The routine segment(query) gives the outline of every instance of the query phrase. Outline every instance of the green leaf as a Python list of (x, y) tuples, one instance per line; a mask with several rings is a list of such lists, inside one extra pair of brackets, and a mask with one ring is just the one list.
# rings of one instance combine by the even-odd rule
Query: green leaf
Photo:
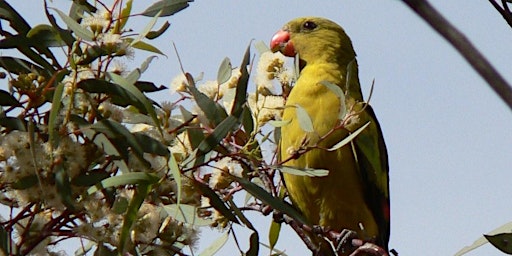
[(0, 252), (4, 255), (13, 255), (16, 253), (11, 254), (11, 249), (10, 249), (12, 244), (11, 237), (3, 225), (1, 225), (0, 228)]
[(228, 238), (228, 232), (224, 232), (213, 242), (198, 255), (201, 256), (212, 256), (216, 254), (224, 245), (227, 242)]
[(161, 13), (161, 11), (158, 11), (152, 18), (148, 24), (146, 26), (130, 44), (132, 46), (136, 43), (141, 42), (151, 30), (153, 28), (157, 21)]
[(27, 34), (27, 38), (39, 44), (39, 46), (46, 47), (59, 47), (68, 45), (62, 40), (59, 32), (51, 26), (46, 24), (41, 24), (32, 28)]
[(133, 225), (136, 221), (138, 212), (145, 198), (151, 190), (151, 185), (144, 183), (140, 183), (135, 191), (134, 195), (132, 199), (124, 217), (123, 225), (121, 229), (120, 240), (120, 245), (118, 249), (120, 250), (120, 255), (125, 255), (128, 247), (128, 244), (131, 231)]
[(127, 198), (119, 196), (120, 197), (117, 197), (112, 206), (112, 211), (117, 214), (122, 214), (126, 212), (129, 206), (129, 203)]
[(41, 67), (33, 63), (19, 58), (11, 57), (4, 57), (0, 56), (0, 67), (1, 67), (10, 73), (17, 74), (17, 75), (22, 74), (26, 74), (32, 72), (33, 72), (34, 69), (38, 74), (47, 74), (47, 71)]
[(14, 106), (18, 107), (22, 105), (8, 92), (4, 90), (0, 90), (0, 106)]
[(154, 16), (161, 11), (160, 15), (161, 17), (170, 16), (188, 7), (189, 6), (189, 2), (193, 2), (193, 0), (162, 0), (155, 3), (143, 11), (142, 15), (145, 16), (152, 17)]
[[(485, 237), (482, 236), (475, 241), (471, 245), (467, 246), (466, 246), (457, 252), (454, 256), (461, 256), (469, 252), (474, 250), (479, 247), (489, 242), (488, 241)], [(510, 233), (512, 229), (512, 222), (509, 222), (487, 233), (491, 236), (496, 235), (503, 233)]]
[(149, 57), (141, 64), (140, 69), (140, 73), (144, 73), (146, 71), (153, 59), (157, 58), (157, 56), (151, 56)]
[(264, 42), (260, 40), (261, 41), (256, 41), (254, 44), (254, 46), (259, 53), (260, 55), (266, 52), (269, 52), (270, 50), (270, 49)]
[(150, 52), (156, 53), (161, 55), (166, 56), (164, 53), (154, 46), (150, 44), (143, 41), (140, 41), (133, 43), (131, 46), (134, 48)]
[(118, 31), (121, 31), (125, 26), (130, 16), (132, 8), (132, 4), (133, 0), (128, 0), (125, 4), (125, 6), (121, 12), (120, 19), (118, 23)]
[(72, 198), (73, 192), (72, 194), (71, 184), (69, 178), (66, 171), (61, 164), (60, 164), (56, 166), (55, 175), (55, 182), (57, 190), (62, 201), (65, 206), (73, 212), (75, 208), (74, 203), (74, 199)]
[(162, 133), (162, 129), (160, 125), (160, 122), (153, 107), (151, 103), (148, 99), (134, 84), (130, 83), (124, 78), (116, 74), (112, 73), (108, 73), (113, 82), (120, 85), (135, 96), (138, 101), (144, 106), (148, 114), (149, 114), (158, 130)]
[(135, 85), (140, 91), (145, 92), (155, 92), (165, 90), (169, 88), (165, 87), (167, 86), (161, 85), (157, 87), (153, 82), (145, 81), (137, 81), (135, 84)]
[(198, 149), (198, 154), (205, 154), (209, 152), (215, 148), (238, 123), (238, 119), (233, 116), (229, 116), (216, 127), (214, 131), (210, 134), (199, 144)]
[(127, 90), (120, 85), (112, 83), (99, 79), (88, 79), (78, 82), (77, 86), (83, 90), (90, 93), (103, 93), (111, 96), (111, 103), (116, 105), (123, 106), (134, 105), (142, 114), (147, 113), (145, 106), (132, 94)]
[(280, 234), (281, 228), (281, 223), (278, 223), (274, 221), (272, 221), (270, 227), (268, 237), (269, 235), (269, 239), (270, 249), (273, 250), (275, 246), (276, 245)]
[(201, 190), (203, 196), (206, 196), (210, 201), (210, 205), (218, 211), (226, 218), (230, 221), (238, 224), (240, 223), (234, 214), (226, 207), (225, 202), (221, 199), (219, 195), (208, 186), (202, 183), (196, 181), (194, 184)]
[(245, 134), (250, 134), (253, 132), (254, 128), (254, 121), (250, 110), (247, 106), (248, 105), (244, 106), (244, 110), (242, 114), (242, 123), (244, 130), (247, 133)]
[(10, 130), (13, 130), (26, 131), (26, 121), (19, 118), (11, 117), (0, 117), (0, 127), (4, 127)]
[(219, 85), (224, 83), (228, 81), (232, 74), (232, 66), (229, 58), (226, 57), (221, 63), (221, 64), (219, 67), (217, 75), (217, 82)]
[(140, 146), (143, 152), (167, 157), (169, 155), (169, 151), (167, 147), (161, 142), (143, 133), (133, 133), (133, 135)]
[(92, 41), (94, 37), (94, 36), (93, 32), (85, 28), (79, 24), (74, 20), (63, 12), (55, 8), (49, 8), (51, 9), (57, 12), (57, 13), (68, 27), (70, 29), (74, 32), (76, 36), (83, 39), (88, 41)]
[(107, 155), (114, 159), (114, 164), (124, 173), (129, 173), (129, 168), (124, 160), (126, 156), (123, 157), (122, 151), (116, 147), (116, 145), (110, 141), (105, 134), (101, 133), (97, 133), (91, 128), (91, 124), (81, 117), (75, 115), (71, 115), (71, 121), (79, 126), (82, 132), (87, 138), (91, 140)]
[(176, 190), (177, 188), (176, 197), (177, 204), (178, 208), (180, 206), (182, 191), (182, 185), (181, 172), (178, 165), (177, 161), (175, 158), (173, 153), (171, 151), (168, 162), (168, 167), (176, 184)]
[(245, 105), (247, 98), (247, 90), (249, 78), (249, 74), (247, 68), (250, 63), (250, 44), (245, 51), (244, 57), (240, 66), (240, 72), (241, 74), (237, 84), (236, 92), (235, 97), (232, 108), (230, 113), (237, 118), (241, 116), (243, 109), (243, 105)]
[(144, 172), (132, 172), (130, 173), (126, 173), (111, 177), (103, 180), (99, 183), (94, 186), (90, 187), (87, 191), (88, 194), (92, 194), (99, 190), (104, 189), (110, 187), (116, 187), (125, 185), (150, 184), (155, 184), (159, 179), (158, 177), (152, 174)]
[(367, 122), (366, 124), (362, 126), (352, 133), (330, 148), (329, 147), (328, 151), (333, 151), (338, 149), (348, 144), (367, 127), (369, 126), (371, 122)]
[(103, 56), (106, 56), (110, 54), (105, 48), (97, 45), (91, 45), (93, 46), (88, 46), (85, 51), (80, 57), (80, 59), (76, 61), (76, 64), (81, 65), (87, 65), (91, 63), (99, 58)]
[(167, 21), (165, 21), (165, 22), (159, 30), (155, 31), (151, 31), (146, 34), (146, 38), (151, 40), (157, 38), (161, 35), (170, 27), (170, 23)]
[(71, 180), (71, 184), (75, 186), (84, 187), (90, 187), (107, 178), (110, 177), (110, 173), (105, 172), (101, 170), (99, 171), (92, 171), (80, 174)]
[(319, 83), (325, 86), (329, 89), (339, 98), (340, 102), (340, 108), (338, 116), (339, 121), (344, 119), (347, 112), (347, 110), (345, 102), (345, 94), (344, 94), (342, 89), (337, 85), (328, 81), (323, 81)]
[(292, 121), (290, 120), (272, 120), (268, 121), (268, 123), (269, 124), (277, 128), (280, 127), (282, 127), (290, 123)]
[(313, 122), (312, 122), (311, 118), (306, 110), (298, 104), (295, 104), (296, 109), (296, 113), (301, 129), (306, 132), (314, 132)]
[(177, 220), (184, 223), (190, 224), (196, 226), (208, 226), (215, 222), (211, 219), (205, 219), (197, 216), (197, 212), (198, 208), (196, 206), (184, 204), (170, 204), (172, 205), (167, 205), (163, 207), (167, 214)]
[(280, 199), (273, 196), (268, 192), (261, 187), (251, 182), (247, 179), (234, 176), (231, 177), (240, 184), (245, 190), (264, 203), (271, 206), (272, 208), (282, 212), (288, 215), (294, 219), (302, 223), (309, 224), (300, 213), (293, 207)]
[(355, 58), (354, 60), (353, 58), (352, 62), (351, 60), (347, 66), (346, 84), (346, 88), (347, 94), (350, 87), (350, 83), (352, 79), (352, 75), (354, 71)]
[(213, 125), (213, 126), (217, 126), (224, 118), (228, 114), (221, 112), (217, 106), (216, 102), (215, 102), (196, 88), (194, 80), (190, 74), (186, 73), (185, 75), (187, 79), (188, 83), (188, 88), (194, 98), (196, 103), (203, 112), (207, 118)]
[(14, 189), (21, 190), (25, 189), (30, 188), (38, 184), (38, 179), (37, 175), (33, 174), (35, 175), (30, 175), (20, 178), (15, 182), (10, 185), (10, 187)]
[(54, 93), (49, 117), (48, 126), (49, 140), (52, 146), (55, 148), (57, 147), (59, 140), (59, 135), (57, 130), (56, 129), (56, 122), (60, 109), (62, 100), (62, 96), (64, 87), (64, 83), (59, 83), (55, 89)]
[(248, 251), (247, 251), (245, 255), (248, 256), (258, 256), (259, 254), (259, 236), (257, 232), (255, 231), (251, 234), (250, 239), (250, 247)]
[[(90, 126), (90, 128), (99, 133), (105, 134), (109, 139), (117, 139), (121, 138), (131, 149), (135, 156), (142, 162), (147, 164), (147, 163), (143, 156), (144, 151), (141, 144), (144, 140), (144, 137), (137, 141), (137, 137), (133, 134), (125, 127), (117, 122), (108, 119), (104, 119), (98, 122), (97, 122)], [(166, 148), (163, 150), (167, 150)]]
[(279, 167), (274, 167), (282, 172), (291, 174), (299, 176), (318, 177), (323, 177), (328, 175), (329, 174), (329, 170), (324, 169), (304, 168), (285, 166), (277, 166)]
[(502, 234), (492, 235), (484, 235), (485, 238), (495, 247), (501, 251), (507, 254), (512, 254), (512, 233), (500, 233)]

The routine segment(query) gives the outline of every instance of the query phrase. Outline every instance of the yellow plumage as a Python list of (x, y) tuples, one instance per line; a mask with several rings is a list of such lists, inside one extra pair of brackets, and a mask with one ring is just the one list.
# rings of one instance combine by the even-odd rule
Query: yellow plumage
[[(284, 165), (293, 167), (323, 169), (329, 170), (329, 175), (325, 177), (310, 177), (283, 173), (284, 180), (292, 202), (304, 215), (311, 224), (324, 226), (339, 231), (347, 229), (357, 232), (360, 239), (371, 240), (386, 250), (389, 237), (389, 199), (387, 154), (379, 125), (370, 106), (365, 107), (358, 80), (355, 54), (350, 40), (341, 27), (333, 22), (322, 18), (306, 17), (290, 21), (272, 38), (271, 47), (275, 50), (279, 50), (289, 56), (299, 55), (301, 69), (300, 75), (287, 100), (282, 119), (290, 122), (281, 128), (280, 154), (281, 160), (289, 159), (302, 146), (313, 146), (317, 148), (288, 161)], [(326, 82), (340, 86), (346, 96), (346, 108), (358, 114), (350, 125), (337, 130), (324, 139), (319, 139), (340, 124), (339, 115), (341, 103), (339, 97), (322, 83)], [(324, 150), (331, 147), (368, 122), (371, 124), (351, 143), (334, 151)], [(303, 108), (308, 114), (313, 124), (314, 132), (307, 132), (300, 126), (297, 108)], [(353, 61), (351, 79), (346, 87), (347, 66)], [(322, 248), (326, 247), (324, 241), (313, 238)], [(330, 252), (322, 251), (317, 255), (330, 255)]]

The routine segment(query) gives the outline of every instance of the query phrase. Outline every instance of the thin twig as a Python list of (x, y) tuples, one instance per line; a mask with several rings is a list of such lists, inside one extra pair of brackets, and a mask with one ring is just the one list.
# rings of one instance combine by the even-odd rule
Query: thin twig
[(407, 5), (420, 16), (433, 28), (452, 44), (457, 50), (469, 63), (484, 79), (498, 95), (508, 106), (512, 111), (512, 88), (481, 53), (476, 49), (466, 37), (451, 24), (425, 0), (402, 0)]

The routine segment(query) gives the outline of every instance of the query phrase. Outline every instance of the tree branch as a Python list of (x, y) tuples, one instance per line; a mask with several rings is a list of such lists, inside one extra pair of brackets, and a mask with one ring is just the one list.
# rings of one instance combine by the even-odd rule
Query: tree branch
[(407, 5), (420, 16), (433, 28), (452, 44), (457, 50), (469, 63), (484, 79), (498, 95), (508, 106), (512, 111), (512, 88), (481, 53), (475, 48), (467, 38), (452, 25), (425, 0), (402, 0)]

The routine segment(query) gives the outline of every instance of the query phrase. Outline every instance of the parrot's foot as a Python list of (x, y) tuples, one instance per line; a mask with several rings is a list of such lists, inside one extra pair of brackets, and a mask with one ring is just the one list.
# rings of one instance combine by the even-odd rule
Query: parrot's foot
[(353, 242), (353, 240), (357, 239), (357, 233), (354, 231), (348, 229), (344, 229), (338, 234), (337, 235), (335, 240), (336, 252), (337, 252), (341, 254), (348, 252), (353, 251), (355, 246), (356, 246)]

